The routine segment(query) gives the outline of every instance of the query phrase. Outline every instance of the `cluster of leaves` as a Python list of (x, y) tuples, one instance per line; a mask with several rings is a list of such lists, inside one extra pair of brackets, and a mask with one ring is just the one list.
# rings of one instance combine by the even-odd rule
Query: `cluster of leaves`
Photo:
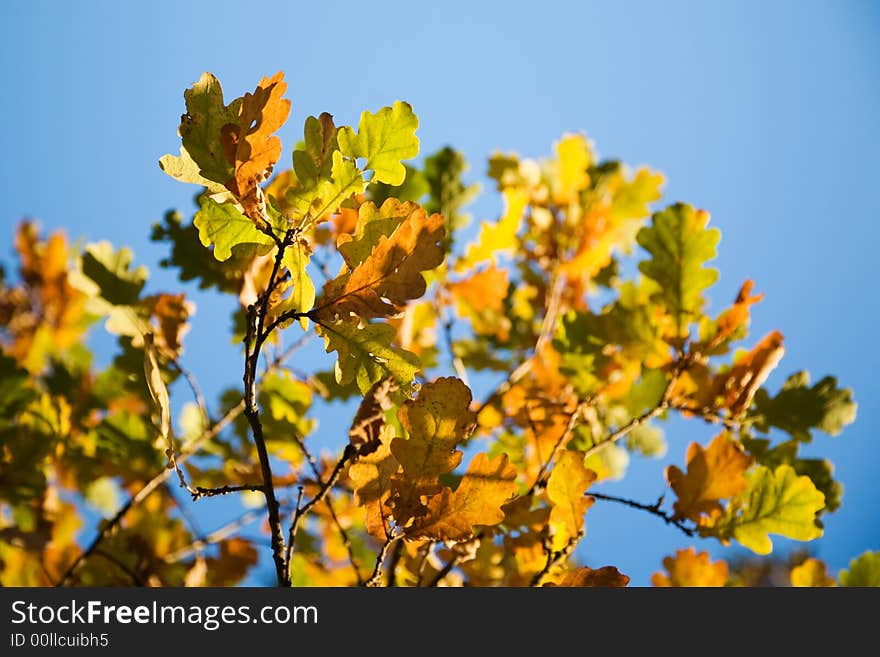
[[(416, 166), (418, 119), (406, 102), (362, 114), (357, 127), (337, 127), (329, 113), (307, 119), (289, 169), (274, 173), (282, 153), (278, 132), (291, 112), (282, 73), (261, 80), (254, 91), (227, 103), (217, 79), (207, 73), (185, 93), (180, 154), (160, 158), (167, 175), (201, 189), (192, 222), (170, 211), (151, 236), (171, 248), (161, 266), (178, 268), (180, 278), (234, 297), (234, 333), (243, 343), (244, 390), (233, 386), (210, 405), (180, 361), (194, 303), (177, 293), (144, 294), (148, 273), (126, 249), (99, 242), (74, 251), (60, 232), (41, 239), (35, 224), (22, 223), (16, 236), (20, 280), (0, 286), (3, 373), (0, 415), (0, 581), (4, 584), (82, 584), (229, 585), (241, 581), (256, 564), (259, 546), (236, 532), (264, 517), (278, 584), (433, 586), (625, 586), (630, 580), (613, 566), (577, 566), (573, 552), (585, 534), (585, 514), (598, 501), (639, 507), (689, 536), (738, 543), (761, 555), (772, 552), (771, 533), (806, 542), (823, 535), (821, 516), (838, 508), (843, 490), (828, 461), (798, 454), (817, 432), (836, 435), (856, 417), (852, 393), (827, 376), (812, 386), (807, 372), (794, 373), (774, 395), (763, 386), (784, 355), (783, 336), (775, 330), (745, 349), (752, 306), (762, 299), (747, 280), (728, 309), (709, 315), (707, 293), (719, 275), (710, 266), (720, 238), (707, 213), (680, 202), (657, 210), (663, 176), (600, 158), (582, 134), (563, 135), (545, 161), (497, 153), (487, 171), (505, 204), (498, 220), (482, 222), (472, 241), (460, 246), (476, 186), (465, 184), (466, 163), (460, 153), (445, 147)], [(643, 503), (602, 494), (595, 483), (624, 476), (631, 452), (662, 459), (668, 446), (659, 423), (678, 415), (707, 427), (707, 441), (688, 445), (683, 465), (665, 470), (672, 502)], [(715, 586), (751, 583), (745, 575), (690, 548), (664, 559), (657, 586)], [(318, 423), (312, 407), (316, 395), (336, 404), (356, 398), (349, 434), (338, 438), (338, 454), (315, 456), (308, 442)], [(203, 533), (180, 497), (182, 489), (194, 499), (235, 493), (253, 508), (212, 533)], [(112, 365), (96, 368), (83, 339), (98, 320), (119, 342)], [(327, 368), (303, 374), (285, 362), (313, 334), (324, 340)], [(841, 585), (878, 585), (880, 555), (866, 552), (839, 576)], [(807, 558), (789, 573), (793, 585), (833, 585), (822, 562)], [(181, 378), (195, 397), (174, 418), (167, 386)], [(92, 509), (105, 516), (96, 528), (82, 532)], [(482, 390), (468, 384), (475, 374), (498, 385)]]

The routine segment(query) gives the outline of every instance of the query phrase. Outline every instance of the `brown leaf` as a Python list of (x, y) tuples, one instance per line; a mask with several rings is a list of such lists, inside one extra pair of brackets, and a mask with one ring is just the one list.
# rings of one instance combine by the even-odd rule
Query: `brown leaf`
[(227, 161), (235, 167), (234, 177), (226, 183), (227, 188), (238, 198), (247, 216), (252, 218), (264, 216), (265, 202), (260, 184), (268, 179), (281, 153), (281, 141), (274, 133), (285, 123), (289, 115), (291, 103), (282, 97), (287, 88), (283, 72), (278, 72), (271, 79), (263, 78), (253, 93), (246, 93), (242, 100), (237, 123), (226, 124), (221, 129), (221, 142)]
[(506, 517), (501, 507), (516, 491), (516, 469), (509, 464), (507, 454), (500, 454), (493, 461), (485, 454), (476, 454), (456, 490), (445, 488), (428, 502), (427, 515), (418, 519), (407, 531), (407, 535), (449, 541), (461, 541), (474, 536), (474, 526), (491, 526), (499, 523)]
[(753, 461), (752, 457), (744, 453), (738, 444), (724, 432), (713, 439), (705, 450), (697, 443), (691, 443), (687, 452), (687, 473), (674, 466), (667, 467), (666, 478), (678, 497), (674, 505), (676, 517), (699, 521), (701, 514), (710, 514), (722, 511), (721, 499), (731, 498), (745, 489), (747, 484), (744, 474)]
[(187, 320), (194, 314), (195, 308), (193, 303), (186, 300), (183, 293), (177, 295), (165, 293), (161, 293), (144, 299), (145, 306), (149, 307), (157, 329), (154, 335), (157, 347), (175, 355), (179, 353), (182, 347), (182, 338), (189, 331), (190, 327)]
[(349, 433), (350, 444), (356, 448), (358, 455), (365, 456), (374, 452), (378, 449), (381, 443), (381, 432), (385, 422), (385, 412), (392, 407), (393, 403), (390, 394), (399, 388), (394, 378), (390, 377), (377, 383), (365, 396), (358, 409), (353, 420)]
[(712, 563), (708, 552), (696, 552), (695, 548), (690, 547), (676, 552), (675, 556), (668, 556), (663, 559), (663, 565), (667, 573), (657, 572), (652, 575), (652, 584), (656, 587), (720, 587), (725, 585), (728, 579), (728, 564), (722, 560)]
[(391, 451), (401, 466), (401, 472), (393, 477), (394, 497), (394, 517), (399, 525), (406, 526), (410, 519), (426, 514), (427, 509), (421, 498), (441, 493), (442, 487), (438, 476), (452, 471), (461, 462), (462, 452), (454, 448), (468, 438), (475, 422), (475, 415), (469, 408), (472, 398), (471, 392), (465, 384), (458, 379), (450, 377), (438, 379), (423, 386), (415, 400), (409, 400), (399, 409), (398, 418), (409, 433), (409, 439), (397, 437), (391, 443)]
[(353, 313), (365, 320), (396, 314), (407, 301), (421, 297), (427, 288), (421, 272), (435, 268), (443, 262), (444, 254), (442, 242), (445, 233), (442, 216), (438, 214), (428, 215), (420, 208), (407, 217), (390, 236), (381, 236), (369, 256), (349, 273), (344, 274), (326, 284), (321, 298), (316, 303), (315, 318), (332, 321), (334, 317)]
[(586, 567), (581, 567), (565, 572), (561, 579), (555, 583), (548, 583), (543, 586), (548, 587), (624, 587), (628, 585), (630, 578), (620, 573), (616, 567), (608, 566), (594, 570)]

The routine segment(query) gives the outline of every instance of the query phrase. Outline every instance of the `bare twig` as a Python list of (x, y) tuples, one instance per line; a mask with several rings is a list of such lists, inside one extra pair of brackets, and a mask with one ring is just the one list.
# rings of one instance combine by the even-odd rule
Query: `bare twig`
[(628, 499), (620, 497), (598, 493), (591, 491), (586, 494), (599, 500), (615, 502), (636, 509), (645, 511), (662, 519), (667, 524), (675, 527), (688, 536), (692, 537), (696, 535), (696, 530), (686, 525), (682, 520), (678, 518), (672, 513), (664, 512), (661, 508), (664, 499), (662, 496), (653, 504), (644, 504)]
[(366, 587), (382, 587), (382, 565), (393, 543), (399, 540), (400, 536), (389, 535), (382, 547), (376, 559), (373, 571), (369, 579), (365, 583)]

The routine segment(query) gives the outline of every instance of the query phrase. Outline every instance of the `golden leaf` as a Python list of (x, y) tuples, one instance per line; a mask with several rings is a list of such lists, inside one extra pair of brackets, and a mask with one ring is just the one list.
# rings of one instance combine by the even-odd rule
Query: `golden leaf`
[(728, 564), (722, 560), (711, 562), (709, 552), (696, 552), (695, 548), (691, 547), (676, 551), (675, 556), (667, 556), (662, 561), (667, 573), (657, 572), (652, 575), (652, 584), (656, 587), (720, 587), (725, 585), (728, 579)]
[(409, 439), (398, 437), (391, 442), (391, 451), (401, 466), (401, 472), (393, 477), (394, 499), (394, 517), (399, 525), (405, 526), (410, 519), (424, 515), (428, 511), (421, 497), (435, 495), (441, 492), (440, 475), (450, 472), (461, 462), (462, 453), (454, 448), (467, 439), (475, 422), (474, 414), (469, 408), (472, 398), (471, 392), (465, 384), (458, 379), (450, 377), (438, 379), (423, 386), (416, 400), (407, 400), (398, 413), (399, 422), (409, 433)]
[(507, 454), (501, 454), (492, 460), (485, 454), (476, 454), (456, 490), (444, 488), (440, 494), (430, 498), (427, 507), (427, 515), (418, 519), (406, 532), (410, 536), (434, 538), (439, 540), (462, 541), (474, 535), (474, 526), (493, 526), (504, 520), (505, 514), (501, 507), (516, 491), (516, 469), (509, 464)]
[(631, 581), (629, 577), (620, 573), (616, 567), (608, 566), (594, 570), (586, 567), (581, 567), (565, 572), (557, 582), (544, 584), (545, 587), (625, 587)]
[(739, 445), (724, 432), (714, 438), (705, 450), (697, 443), (691, 443), (687, 451), (687, 472), (682, 472), (677, 466), (669, 466), (666, 471), (666, 478), (678, 497), (674, 505), (676, 517), (699, 521), (701, 514), (710, 514), (722, 511), (720, 500), (730, 498), (745, 490), (747, 483), (744, 474), (754, 459), (744, 453)]
[(792, 569), (790, 575), (792, 587), (835, 587), (837, 584), (835, 579), (828, 574), (827, 570), (827, 566), (823, 561), (813, 558), (808, 558), (802, 563)]
[(585, 511), (593, 504), (593, 498), (585, 496), (585, 492), (596, 479), (596, 473), (584, 467), (584, 452), (572, 450), (564, 450), (558, 457), (547, 483), (547, 495), (553, 505), (550, 515), (549, 524), (551, 531), (553, 550), (561, 550), (573, 539), (579, 535), (583, 527)]
[(314, 311), (316, 319), (330, 321), (336, 316), (347, 316), (351, 312), (365, 320), (397, 313), (406, 302), (422, 296), (427, 288), (421, 272), (435, 268), (442, 263), (444, 256), (442, 241), (444, 236), (443, 217), (438, 214), (428, 215), (420, 208), (411, 213), (390, 236), (382, 235), (370, 254), (349, 273), (345, 273), (327, 283)]

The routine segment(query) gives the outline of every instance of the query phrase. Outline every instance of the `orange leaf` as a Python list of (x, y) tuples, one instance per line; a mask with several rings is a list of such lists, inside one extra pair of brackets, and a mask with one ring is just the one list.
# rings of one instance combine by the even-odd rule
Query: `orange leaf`
[(445, 233), (442, 216), (438, 214), (428, 215), (420, 208), (410, 214), (390, 236), (381, 236), (369, 256), (349, 273), (343, 274), (325, 285), (322, 297), (316, 304), (315, 316), (319, 319), (332, 320), (336, 315), (346, 316), (353, 312), (364, 320), (396, 314), (406, 302), (422, 296), (427, 288), (421, 272), (435, 268), (443, 262), (444, 254), (442, 242)]
[(565, 572), (558, 582), (545, 584), (544, 587), (625, 587), (631, 581), (629, 577), (620, 573), (616, 567), (608, 566), (594, 570), (586, 567), (581, 567)]
[(667, 467), (666, 478), (678, 497), (674, 505), (676, 517), (699, 521), (701, 515), (723, 510), (719, 500), (735, 496), (746, 488), (747, 484), (744, 474), (752, 462), (752, 458), (744, 453), (739, 445), (727, 436), (726, 432), (716, 436), (705, 450), (697, 443), (691, 443), (687, 452), (687, 473), (674, 466)]
[(726, 584), (728, 577), (728, 567), (726, 562), (722, 560), (712, 563), (708, 552), (696, 552), (695, 548), (691, 547), (676, 552), (675, 556), (668, 556), (663, 559), (663, 565), (667, 573), (657, 572), (652, 575), (652, 584), (656, 587), (720, 587)]
[(732, 416), (736, 417), (749, 408), (755, 394), (784, 355), (783, 336), (779, 331), (774, 331), (762, 339), (760, 343), (750, 352), (737, 360), (731, 369), (722, 379), (724, 395), (723, 407), (729, 410)]
[(287, 88), (283, 72), (278, 71), (271, 79), (263, 78), (253, 93), (246, 93), (242, 99), (238, 122), (224, 125), (221, 129), (221, 142), (227, 161), (235, 167), (234, 177), (226, 183), (227, 188), (239, 199), (247, 216), (252, 218), (264, 216), (265, 202), (260, 184), (268, 179), (281, 153), (281, 141), (274, 133), (285, 123), (289, 115), (291, 103), (282, 97)]
[(388, 530), (388, 517), (391, 511), (389, 504), (391, 493), (392, 477), (399, 469), (399, 464), (390, 451), (390, 436), (386, 424), (378, 435), (379, 444), (376, 449), (367, 455), (361, 456), (349, 467), (348, 475), (351, 480), (356, 504), (366, 508), (365, 526), (368, 533), (380, 540), (385, 540)]
[(837, 585), (835, 579), (828, 574), (827, 570), (827, 566), (823, 561), (813, 558), (808, 558), (802, 563), (792, 569), (790, 574), (791, 584), (794, 587), (833, 587)]
[(718, 332), (713, 339), (713, 343), (719, 343), (730, 339), (740, 327), (746, 326), (750, 318), (750, 306), (763, 300), (764, 294), (751, 296), (751, 292), (754, 284), (753, 280), (746, 280), (742, 286), (733, 305), (719, 316), (717, 322)]
[(505, 514), (501, 507), (516, 491), (516, 469), (509, 464), (507, 454), (500, 454), (493, 461), (485, 454), (476, 454), (456, 490), (444, 488), (441, 494), (431, 498), (427, 506), (427, 515), (417, 520), (407, 532), (411, 536), (432, 538), (440, 540), (459, 541), (469, 538), (474, 535), (474, 526), (493, 526), (504, 520)]

